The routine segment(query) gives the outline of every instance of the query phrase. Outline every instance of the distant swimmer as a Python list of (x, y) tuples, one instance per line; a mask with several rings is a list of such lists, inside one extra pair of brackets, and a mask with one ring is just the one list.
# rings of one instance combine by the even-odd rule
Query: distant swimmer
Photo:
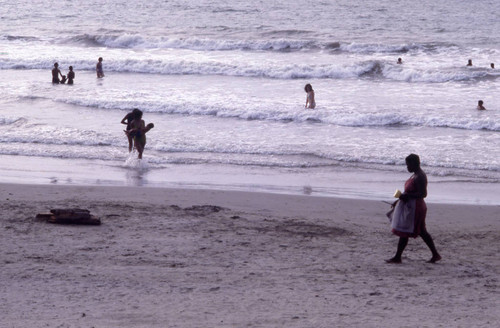
[(305, 87), (305, 92), (307, 93), (306, 100), (305, 108), (314, 109), (316, 105), (315, 100), (315, 96), (314, 91), (311, 85), (312, 84), (306, 84)]
[(477, 109), (480, 110), (485, 110), (487, 109), (483, 106), (483, 102), (484, 101), (480, 100), (479, 99)]
[(146, 142), (146, 133), (154, 127), (154, 123), (149, 123), (147, 126), (142, 118), (143, 113), (141, 110), (137, 110), (134, 114), (134, 118), (131, 124), (131, 128), (128, 133), (133, 137), (135, 147), (139, 153), (138, 156), (139, 159), (142, 159), (143, 152), (145, 148)]
[(403, 58), (398, 58), (397, 63), (398, 64), (403, 64), (402, 59)]
[(59, 77), (60, 75), (63, 80), (64, 77), (58, 67), (59, 66), (57, 62), (55, 64), (54, 62), (54, 67), (52, 70), (52, 83), (57, 84), (61, 83), (60, 82)]
[(125, 133), (127, 137), (129, 145), (129, 152), (132, 152), (133, 148), (133, 137), (129, 132), (132, 128), (131, 124), (134, 119), (134, 114), (138, 111), (140, 110), (136, 108), (134, 110), (125, 115), (126, 116), (122, 119), (121, 124), (127, 125), (126, 130), (124, 130)]
[(490, 66), (492, 69), (495, 69), (495, 67), (494, 63), (491, 63)]
[(72, 86), (73, 82), (74, 78), (75, 78), (75, 74), (73, 70), (73, 67), (71, 66), (69, 66), (69, 72), (67, 74), (67, 80), (68, 78), (67, 84), (71, 84)]
[(465, 66), (473, 66), (472, 61), (473, 60), (469, 59), (467, 65)]
[(104, 77), (103, 69), (102, 64), (103, 58), (101, 57), (98, 58), (98, 63), (96, 64), (96, 68), (97, 78), (101, 78)]

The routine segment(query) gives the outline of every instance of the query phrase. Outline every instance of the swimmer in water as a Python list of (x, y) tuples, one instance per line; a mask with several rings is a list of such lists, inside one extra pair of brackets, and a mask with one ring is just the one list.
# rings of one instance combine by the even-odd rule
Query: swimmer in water
[(478, 101), (477, 109), (480, 110), (485, 110), (487, 109), (483, 106), (484, 102), (481, 100)]
[(98, 58), (98, 63), (96, 64), (96, 68), (97, 78), (101, 78), (104, 77), (103, 69), (102, 64), (103, 58), (101, 57)]
[(314, 109), (316, 105), (315, 100), (315, 96), (314, 91), (311, 85), (312, 84), (306, 84), (304, 89), (305, 89), (306, 94), (307, 92), (305, 108)]

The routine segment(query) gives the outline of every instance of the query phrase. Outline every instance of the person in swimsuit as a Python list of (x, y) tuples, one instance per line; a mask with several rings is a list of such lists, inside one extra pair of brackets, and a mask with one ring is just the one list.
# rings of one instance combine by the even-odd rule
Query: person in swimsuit
[(420, 160), (418, 155), (414, 154), (411, 154), (405, 158), (407, 170), (414, 174), (405, 182), (405, 192), (399, 197), (399, 201), (405, 202), (411, 199), (415, 199), (416, 201), (414, 229), (413, 233), (407, 233), (392, 229), (392, 231), (395, 235), (399, 236), (399, 240), (396, 255), (392, 258), (385, 261), (388, 263), (394, 263), (398, 264), (402, 262), (401, 257), (410, 237), (415, 238), (419, 236), (421, 237), (432, 252), (432, 257), (427, 263), (434, 263), (442, 259), (437, 251), (431, 236), (427, 231), (425, 221), (427, 209), (424, 199), (427, 195), (427, 179), (426, 175), (420, 166)]
[(307, 93), (306, 100), (305, 108), (314, 109), (316, 105), (315, 100), (314, 91), (311, 85), (312, 84), (306, 84), (305, 87), (305, 92)]
[(103, 58), (101, 57), (98, 58), (98, 63), (96, 65), (96, 69), (97, 77), (100, 78), (104, 77), (103, 69), (102, 64)]
[(125, 131), (124, 129), (124, 131), (127, 137), (129, 145), (129, 152), (132, 152), (133, 148), (133, 136), (129, 133), (132, 128), (131, 124), (134, 119), (135, 112), (139, 111), (140, 110), (136, 108), (132, 110), (134, 111), (127, 113), (123, 119), (122, 118), (121, 124), (125, 124), (127, 126)]
[(134, 118), (131, 124), (131, 128), (128, 133), (130, 135), (133, 137), (134, 145), (138, 152), (138, 159), (142, 159), (143, 152), (146, 144), (146, 133), (154, 127), (154, 123), (150, 123), (146, 126), (144, 121), (142, 118), (143, 113), (141, 110), (137, 110), (134, 114)]
[(72, 86), (73, 82), (74, 78), (75, 78), (75, 74), (73, 70), (73, 67), (71, 66), (69, 66), (69, 72), (67, 74), (67, 84), (71, 84)]
[(58, 84), (60, 83), (59, 76), (61, 76), (61, 78), (65, 78), (64, 77), (58, 67), (58, 62), (54, 63), (54, 67), (52, 70), (52, 83), (54, 84)]
[(485, 103), (481, 100), (479, 100), (478, 103), (477, 109), (480, 110), (486, 110), (486, 109), (483, 104)]
[(467, 65), (465, 66), (473, 66), (472, 61), (473, 60), (469, 59)]

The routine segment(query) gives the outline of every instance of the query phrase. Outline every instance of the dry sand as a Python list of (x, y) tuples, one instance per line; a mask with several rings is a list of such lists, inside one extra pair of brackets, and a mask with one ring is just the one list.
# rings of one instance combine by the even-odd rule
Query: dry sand
[[(470, 206), (429, 204), (427, 227), (444, 259), (438, 264), (426, 264), (431, 254), (421, 239), (410, 240), (401, 265), (386, 264), (383, 260), (394, 256), (397, 238), (392, 235), (385, 214), (389, 205), (378, 202), (302, 196), (236, 192), (142, 188), (10, 185), (4, 183), (0, 188), (0, 255), (0, 327), (341, 327), (495, 327), (500, 323), (499, 298), (499, 206)], [(101, 226), (54, 225), (35, 219), (35, 215), (57, 207), (82, 207), (103, 218)]]

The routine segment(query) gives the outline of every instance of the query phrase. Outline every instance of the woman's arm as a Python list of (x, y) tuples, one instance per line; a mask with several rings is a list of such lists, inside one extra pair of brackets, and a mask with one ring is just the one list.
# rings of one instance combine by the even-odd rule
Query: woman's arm
[(427, 179), (425, 173), (421, 172), (417, 173), (415, 177), (416, 191), (412, 192), (406, 192), (406, 191), (401, 195), (399, 199), (405, 201), (409, 199), (422, 199), (426, 197), (427, 195)]
[(128, 114), (122, 119), (121, 124), (123, 124), (127, 125), (126, 119), (127, 121)]

